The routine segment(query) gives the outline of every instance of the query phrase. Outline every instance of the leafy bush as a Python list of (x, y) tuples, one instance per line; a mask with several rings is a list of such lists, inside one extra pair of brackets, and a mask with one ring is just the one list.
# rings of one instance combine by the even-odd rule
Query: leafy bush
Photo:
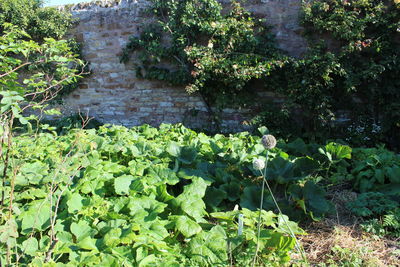
[[(42, 0), (5, 0), (0, 2), (0, 35), (7, 34), (6, 24), (12, 24), (20, 30), (28, 34), (30, 36), (18, 36), (25, 40), (33, 40), (40, 44), (46, 43), (45, 38), (51, 38), (57, 40), (65, 38), (69, 29), (73, 26), (74, 20), (69, 12), (59, 10), (55, 8), (42, 8)], [(50, 64), (36, 64), (36, 69), (31, 66), (18, 69), (20, 73), (38, 72), (39, 69), (58, 80), (61, 79), (61, 74)], [(63, 86), (63, 90), (59, 92), (53, 100), (59, 101), (65, 95), (76, 89), (80, 79), (76, 79), (76, 81)], [(71, 52), (79, 55), (80, 60), (84, 60), (81, 55), (80, 43), (79, 45), (73, 37), (65, 41)], [(31, 59), (35, 60), (43, 55), (30, 51)], [(84, 72), (89, 72), (86, 68)]]
[(379, 236), (389, 236), (393, 237), (398, 238), (400, 237), (400, 212), (398, 208), (394, 210), (389, 212), (378, 219), (371, 219), (366, 221), (361, 224), (361, 226), (365, 231), (373, 234)]
[(367, 232), (380, 236), (389, 236), (400, 237), (400, 213), (399, 208), (400, 202), (395, 197), (377, 192), (361, 193), (355, 201), (348, 203), (348, 207), (355, 215), (368, 219), (361, 223), (361, 227)]
[[(67, 41), (48, 38), (41, 44), (31, 40), (29, 35), (10, 24), (5, 24), (5, 31), (3, 35), (0, 35), (0, 58), (1, 62), (0, 69), (0, 87), (1, 103), (0, 118), (2, 125), (11, 123), (10, 129), (14, 119), (19, 119), (20, 123), (26, 125), (28, 122), (22, 114), (26, 110), (33, 107), (37, 109), (44, 106), (45, 102), (56, 97), (58, 92), (62, 90), (64, 85), (68, 85), (76, 81), (82, 73), (78, 69), (83, 66), (83, 62), (77, 58), (77, 55), (71, 51)], [(21, 69), (28, 70), (24, 73), (21, 73)]]
[(391, 199), (387, 196), (381, 193), (377, 192), (366, 192), (368, 193), (363, 193), (359, 195), (355, 201), (348, 203), (348, 206), (352, 212), (358, 216), (365, 217), (377, 217), (387, 213), (388, 212), (395, 209), (399, 204), (395, 201)]
[[(313, 119), (312, 124), (322, 130), (326, 127), (331, 128), (330, 120), (335, 120), (339, 110), (350, 110), (350, 119), (357, 121), (359, 116), (368, 116), (374, 123), (382, 125), (384, 140), (392, 146), (397, 144), (399, 129), (399, 92), (396, 88), (400, 86), (399, 44), (397, 40), (400, 17), (399, 7), (392, 1), (375, 0), (359, 1), (338, 1), (325, 0), (305, 2), (303, 6), (303, 23), (310, 39), (311, 49), (305, 57), (287, 66), (288, 70), (286, 77), (288, 86), (281, 91), (301, 107), (307, 114), (306, 119)], [(316, 38), (320, 39), (321, 34), (325, 37), (322, 44), (316, 42)], [(331, 133), (336, 134), (333, 127)]]
[[(281, 131), (289, 130), (295, 125), (300, 129), (301, 137), (323, 140), (327, 138), (346, 138), (353, 144), (374, 146), (378, 142), (385, 142), (393, 148), (398, 147), (399, 119), (399, 96), (398, 91), (400, 74), (398, 32), (398, 24), (400, 20), (399, 6), (391, 1), (376, 0), (350, 1), (323, 0), (303, 2), (302, 13), (302, 24), (305, 28), (305, 35), (309, 40), (310, 47), (301, 59), (291, 58), (280, 68), (273, 70), (266, 80), (266, 88), (277, 91), (287, 97), (286, 103), (291, 113), (288, 123), (289, 127), (284, 127)], [(372, 135), (365, 135), (360, 139), (360, 133), (354, 130), (361, 126), (365, 132), (371, 130)], [(374, 130), (372, 125), (379, 125), (379, 133)], [(359, 125), (363, 120), (368, 122)]]
[[(21, 210), (15, 204), (21, 195), (15, 196), (13, 192), (18, 192), (15, 186), (21, 181), (25, 186), (25, 180), (18, 180), (22, 173), (27, 173), (29, 177), (33, 179), (32, 184), (37, 185), (43, 177), (48, 174), (46, 164), (41, 162), (39, 157), (36, 162), (28, 162), (34, 151), (29, 149), (24, 152), (25, 156), (18, 155), (18, 144), (14, 143), (15, 131), (15, 126), (17, 122), (31, 129), (30, 121), (38, 118), (33, 115), (26, 117), (26, 110), (40, 109), (45, 113), (55, 112), (46, 109), (46, 102), (54, 98), (63, 87), (75, 81), (81, 74), (78, 70), (83, 64), (71, 50), (66, 41), (47, 38), (40, 44), (30, 39), (29, 35), (12, 24), (4, 24), (5, 29), (0, 38), (0, 89), (0, 144), (1, 160), (0, 167), (2, 180), (0, 206), (0, 241), (1, 245), (0, 260), (0, 265), (11, 265), (11, 261), (18, 264), (19, 257), (11, 257), (12, 252), (17, 245), (17, 239), (19, 235), (17, 231), (15, 217), (21, 214)], [(48, 207), (47, 203), (43, 203), (38, 206), (38, 202), (32, 202), (33, 207), (27, 222), (33, 228), (37, 222), (39, 228), (48, 223), (47, 219), (51, 216), (49, 210), (40, 214), (41, 206)], [(21, 252), (31, 255), (40, 247), (42, 249), (46, 241), (39, 243), (33, 236), (18, 239), (22, 243)], [(40, 195), (33, 194), (26, 199), (33, 199), (45, 197), (41, 191), (34, 191)], [(29, 137), (31, 149), (37, 145), (35, 138)], [(52, 71), (58, 75), (50, 75), (47, 66), (51, 66)], [(30, 70), (22, 75), (20, 70), (24, 68)], [(23, 195), (22, 202), (20, 207), (27, 203)], [(39, 210), (38, 219), (31, 219), (35, 216)], [(57, 154), (57, 147), (52, 147)], [(26, 193), (30, 196), (30, 190)], [(50, 203), (55, 199), (51, 198)]]
[(20, 29), (26, 31), (35, 41), (42, 41), (46, 38), (62, 39), (65, 35), (72, 25), (73, 21), (70, 13), (60, 11), (54, 8), (41, 8), (42, 2), (41, 0), (2, 0), (0, 3), (0, 33), (4, 33), (4, 23), (10, 23), (17, 26)]
[(378, 147), (380, 148), (355, 149), (353, 155), (352, 168), (351, 173), (354, 178), (354, 188), (362, 192), (366, 192), (372, 190), (382, 189), (386, 187), (392, 187), (396, 184), (400, 184), (400, 155), (383, 148), (384, 147)]
[[(222, 4), (215, 0), (192, 0), (188, 1), (152, 0), (151, 13), (156, 16), (157, 22), (148, 25), (143, 31), (140, 37), (132, 37), (126, 47), (121, 60), (128, 61), (132, 53), (136, 52), (139, 63), (136, 68), (139, 77), (162, 80), (175, 84), (184, 84), (189, 93), (200, 92), (208, 103), (220, 106), (243, 103), (242, 99), (249, 99), (249, 95), (242, 93), (248, 91), (254, 93), (251, 81), (262, 78), (268, 75), (270, 70), (282, 63), (271, 60), (277, 56), (277, 50), (274, 46), (269, 29), (260, 21), (253, 18), (249, 12), (245, 11), (237, 1), (233, 1), (227, 13), (223, 12)], [(164, 64), (169, 63), (169, 68)]]

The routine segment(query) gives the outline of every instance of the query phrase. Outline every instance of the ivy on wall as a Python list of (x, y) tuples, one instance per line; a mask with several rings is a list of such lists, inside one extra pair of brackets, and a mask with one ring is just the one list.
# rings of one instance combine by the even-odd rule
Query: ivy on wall
[[(309, 40), (309, 49), (301, 59), (293, 58), (276, 49), (273, 37), (264, 21), (257, 20), (236, 1), (232, 1), (229, 7), (224, 8), (215, 0), (191, 0), (185, 1), (163, 0), (152, 0), (151, 13), (155, 14), (155, 20), (146, 26), (140, 36), (131, 37), (120, 60), (126, 62), (134, 54), (137, 59), (136, 70), (139, 77), (166, 81), (172, 84), (184, 84), (189, 93), (199, 92), (210, 105), (220, 107), (240, 104), (250, 106), (255, 102), (255, 90), (254, 81), (264, 81), (264, 90), (270, 90), (283, 94), (287, 100), (284, 108), (278, 109), (269, 105), (255, 121), (260, 124), (273, 125), (276, 130), (289, 136), (300, 136), (324, 140), (327, 136), (345, 138), (355, 133), (349, 133), (350, 126), (366, 128), (370, 125), (378, 125), (380, 133), (373, 135), (371, 131), (364, 131), (365, 137), (358, 141), (362, 144), (373, 145), (377, 142), (386, 142), (395, 148), (400, 131), (400, 92), (399, 23), (400, 11), (396, 2), (379, 0), (327, 0), (304, 2), (301, 16), (306, 36)], [(347, 124), (339, 124), (340, 111), (348, 112), (345, 117), (350, 120)]]
[[(337, 119), (338, 110), (349, 110), (348, 117), (352, 123), (364, 128), (376, 123), (382, 127), (381, 135), (376, 135), (373, 131), (365, 132), (364, 144), (373, 145), (377, 142), (384, 141), (393, 146), (400, 145), (395, 143), (399, 136), (400, 129), (400, 9), (393, 1), (371, 0), (324, 0), (303, 3), (302, 23), (306, 30), (306, 35), (309, 39), (310, 49), (303, 59), (294, 60), (292, 64), (287, 64), (280, 72), (284, 74), (286, 82), (276, 87), (304, 110), (307, 118), (312, 120), (313, 131), (322, 132), (326, 129), (330, 130), (330, 136), (339, 137), (346, 136), (346, 129), (336, 129), (337, 125), (329, 123)], [(343, 130), (340, 134), (335, 136), (336, 130)]]
[(244, 94), (253, 91), (250, 82), (255, 79), (260, 79), (267, 76), (271, 70), (282, 63), (277, 60), (280, 55), (275, 47), (271, 33), (262, 21), (254, 18), (242, 7), (238, 1), (233, 1), (226, 12), (217, 0), (191, 0), (185, 1), (163, 0), (151, 0), (153, 5), (150, 11), (156, 16), (157, 20), (145, 28), (140, 36), (131, 38), (120, 60), (126, 63), (134, 52), (138, 61), (136, 68), (138, 77), (162, 80), (174, 84), (186, 85), (187, 93), (199, 92), (209, 104), (220, 106), (241, 102)]

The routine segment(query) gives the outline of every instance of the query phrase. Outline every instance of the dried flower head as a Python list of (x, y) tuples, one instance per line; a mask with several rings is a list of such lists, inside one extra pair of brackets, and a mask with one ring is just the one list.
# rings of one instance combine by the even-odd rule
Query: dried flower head
[(271, 149), (275, 147), (277, 143), (277, 142), (274, 136), (272, 135), (264, 135), (262, 138), (262, 142), (263, 146), (267, 149)]
[(259, 159), (255, 159), (253, 162), (253, 168), (257, 170), (261, 170), (265, 168), (265, 162), (263, 160)]

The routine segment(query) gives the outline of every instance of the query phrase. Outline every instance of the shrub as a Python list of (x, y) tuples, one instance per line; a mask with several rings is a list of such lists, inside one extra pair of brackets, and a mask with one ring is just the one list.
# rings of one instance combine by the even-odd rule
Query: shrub
[(34, 40), (41, 41), (45, 38), (49, 38), (60, 39), (65, 36), (70, 27), (72, 26), (73, 20), (70, 13), (60, 11), (54, 8), (41, 8), (42, 2), (41, 0), (2, 0), (0, 3), (0, 33), (4, 31), (3, 23), (10, 23), (17, 26), (29, 34)]

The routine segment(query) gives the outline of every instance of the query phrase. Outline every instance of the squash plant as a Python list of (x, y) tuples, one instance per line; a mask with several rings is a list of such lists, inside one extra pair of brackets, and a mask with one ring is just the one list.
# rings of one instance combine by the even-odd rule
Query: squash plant
[[(162, 125), (159, 129), (143, 126), (130, 129), (120, 126), (102, 127), (98, 130), (73, 130), (62, 136), (57, 136), (54, 132), (46, 131), (37, 135), (35, 139), (25, 134), (14, 138), (14, 157), (18, 167), (14, 181), (13, 215), (11, 220), (2, 221), (0, 242), (3, 249), (10, 245), (11, 250), (1, 249), (0, 259), (4, 262), (37, 265), (48, 263), (62, 263), (73, 266), (81, 264), (132, 266), (147, 266), (161, 263), (167, 266), (226, 266), (229, 262), (244, 263), (253, 256), (254, 251), (257, 213), (246, 209), (231, 211), (224, 205), (220, 205), (206, 196), (217, 179), (212, 169), (219, 169), (218, 176), (222, 179), (235, 179), (229, 170), (235, 165), (227, 165), (241, 156), (227, 157), (228, 151), (219, 155), (210, 154), (210, 143), (219, 141), (226, 144), (234, 142), (237, 149), (255, 145), (259, 138), (250, 145), (246, 139), (252, 136), (230, 137), (211, 137), (194, 132), (181, 126)], [(262, 226), (261, 251), (263, 256), (257, 264), (262, 265), (272, 260), (281, 264), (289, 262), (294, 240), (289, 236), (280, 216), (264, 211), (265, 220)], [(243, 235), (237, 234), (238, 228), (237, 220), (240, 213), (244, 216)], [(299, 234), (305, 233), (294, 222), (290, 222), (292, 230)], [(212, 206), (217, 213), (209, 214)], [(6, 205), (10, 204), (10, 198), (5, 198)], [(6, 184), (7, 193), (12, 185)], [(228, 175), (223, 177), (222, 169)], [(216, 193), (216, 188), (210, 191)]]

